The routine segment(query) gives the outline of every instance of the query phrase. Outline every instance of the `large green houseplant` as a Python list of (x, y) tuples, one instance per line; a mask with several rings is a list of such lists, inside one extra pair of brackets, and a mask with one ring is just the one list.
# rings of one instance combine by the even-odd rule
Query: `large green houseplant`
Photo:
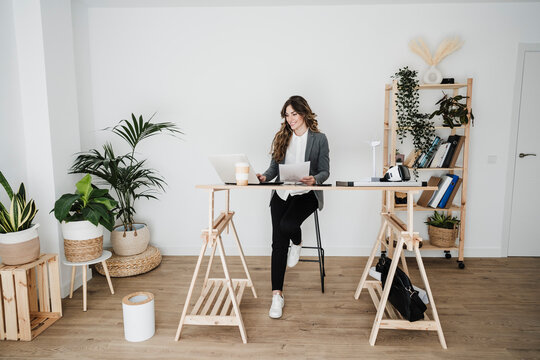
[(153, 116), (146, 120), (142, 116), (136, 117), (133, 113), (130, 120), (121, 120), (115, 127), (105, 129), (111, 131), (122, 139), (127, 142), (131, 150), (127, 153), (119, 155), (116, 154), (111, 143), (103, 144), (103, 152), (95, 149), (79, 154), (70, 170), (71, 173), (89, 173), (102, 179), (113, 189), (118, 201), (118, 213), (117, 218), (121, 220), (122, 224), (115, 227), (111, 233), (111, 240), (113, 248), (116, 254), (125, 256), (138, 254), (145, 250), (150, 240), (150, 234), (146, 224), (135, 222), (134, 218), (136, 201), (141, 198), (152, 199), (157, 199), (157, 193), (164, 190), (165, 181), (157, 171), (146, 166), (146, 160), (139, 160), (136, 155), (137, 146), (143, 140), (156, 135), (166, 133), (172, 135), (182, 134), (176, 124), (170, 122), (152, 123)]
[(73, 262), (89, 261), (97, 258), (102, 255), (103, 245), (103, 228), (110, 230), (114, 228), (116, 202), (109, 194), (107, 189), (100, 189), (91, 183), (92, 179), (90, 175), (86, 174), (76, 185), (76, 192), (72, 194), (64, 194), (56, 201), (53, 211), (56, 218), (61, 224), (64, 240), (64, 247), (66, 259)]
[(32, 223), (38, 211), (35, 202), (31, 199), (27, 202), (25, 185), (21, 183), (17, 192), (14, 192), (2, 172), (0, 170), (0, 183), (9, 197), (10, 203), (7, 207), (0, 202), (0, 256), (4, 264), (9, 265), (20, 265), (34, 260), (38, 258), (40, 253), (40, 244), (37, 229), (40, 225)]

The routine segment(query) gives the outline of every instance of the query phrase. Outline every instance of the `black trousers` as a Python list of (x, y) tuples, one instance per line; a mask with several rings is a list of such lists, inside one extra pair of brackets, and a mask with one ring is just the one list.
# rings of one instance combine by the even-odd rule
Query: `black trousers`
[(301, 244), (301, 225), (309, 215), (313, 213), (318, 207), (318, 202), (313, 192), (294, 196), (289, 196), (285, 202), (275, 193), (270, 202), (272, 222), (272, 251), (271, 268), (272, 290), (283, 290), (283, 285), (287, 261), (288, 249), (290, 240), (296, 245)]

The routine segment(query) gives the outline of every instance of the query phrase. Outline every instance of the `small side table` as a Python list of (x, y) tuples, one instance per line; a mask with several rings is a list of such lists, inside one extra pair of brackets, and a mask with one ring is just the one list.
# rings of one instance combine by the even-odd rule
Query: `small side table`
[(70, 294), (69, 298), (72, 298), (73, 292), (74, 282), (76, 271), (77, 266), (83, 266), (83, 311), (87, 311), (87, 267), (92, 264), (101, 263), (103, 267), (108, 283), (111, 293), (111, 294), (115, 294), (106, 263), (106, 260), (112, 256), (111, 252), (107, 250), (103, 250), (102, 255), (98, 258), (84, 262), (71, 262), (64, 259), (63, 264), (67, 266), (72, 266), (71, 282), (70, 287)]

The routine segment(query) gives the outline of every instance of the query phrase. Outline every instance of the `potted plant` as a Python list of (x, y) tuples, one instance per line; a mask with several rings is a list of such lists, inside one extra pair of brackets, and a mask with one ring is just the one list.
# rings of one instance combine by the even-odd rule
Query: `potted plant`
[(11, 202), (9, 206), (9, 211), (0, 201), (0, 256), (4, 265), (21, 265), (32, 261), (38, 258), (40, 254), (40, 243), (37, 230), (39, 224), (31, 224), (38, 212), (34, 200), (27, 201), (25, 188), (23, 183), (20, 184), (18, 192), (14, 193), (11, 187), (0, 170), (0, 182), (5, 190)]
[(118, 203), (110, 196), (107, 189), (100, 189), (91, 184), (91, 176), (87, 174), (76, 185), (77, 191), (73, 194), (63, 194), (56, 202), (53, 211), (56, 218), (61, 224), (64, 241), (65, 256), (68, 261), (75, 262), (81, 262), (96, 259), (102, 255), (103, 247), (103, 228), (110, 230), (114, 228), (115, 215), (114, 210)]
[(458, 233), (458, 228), (460, 221), (457, 217), (453, 217), (450, 215), (446, 215), (442, 212), (438, 213), (436, 210), (433, 215), (427, 218), (425, 222), (428, 226), (428, 232), (431, 244), (440, 247), (447, 248), (455, 246)]
[(413, 144), (415, 151), (419, 153), (428, 152), (435, 135), (435, 129), (427, 114), (420, 113), (418, 108), (419, 100), (417, 71), (405, 67), (398, 70), (392, 78), (397, 80), (397, 87), (398, 91), (395, 99), (397, 118), (397, 128), (396, 132), (402, 144), (404, 138), (409, 134), (411, 135)]
[(135, 153), (138, 144), (145, 139), (163, 133), (174, 135), (182, 133), (175, 124), (170, 122), (156, 123), (151, 122), (154, 115), (148, 120), (144, 120), (141, 114), (137, 119), (133, 113), (130, 121), (122, 120), (115, 126), (109, 129), (129, 144), (131, 151), (122, 155), (116, 155), (111, 144), (107, 142), (103, 147), (103, 153), (95, 149), (79, 154), (70, 170), (71, 173), (88, 173), (96, 176), (108, 183), (115, 193), (118, 200), (118, 211), (117, 218), (123, 223), (115, 227), (111, 233), (111, 243), (116, 254), (126, 256), (135, 255), (145, 251), (150, 240), (150, 233), (146, 224), (135, 222), (134, 218), (135, 212), (135, 202), (140, 198), (157, 199), (157, 190), (164, 190), (165, 180), (154, 170), (146, 167), (146, 160), (140, 160), (136, 158)]
[[(431, 119), (436, 116), (442, 116), (443, 120), (443, 126), (447, 126), (451, 128), (460, 126), (468, 123), (469, 117), (469, 112), (466, 104), (460, 103), (461, 99), (467, 99), (467, 96), (457, 95), (453, 97), (449, 96), (443, 92), (443, 97), (435, 105), (439, 105), (439, 109), (433, 112), (429, 117)], [(470, 115), (470, 119), (474, 121), (474, 116), (471, 110)]]

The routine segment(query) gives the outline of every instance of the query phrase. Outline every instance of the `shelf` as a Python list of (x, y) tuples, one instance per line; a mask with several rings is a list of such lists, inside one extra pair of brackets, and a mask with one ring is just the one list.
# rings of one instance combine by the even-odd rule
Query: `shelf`
[[(434, 126), (435, 129), (446, 129), (450, 130), (455, 129), (455, 130), (464, 129), (467, 127), (465, 126), (454, 126), (454, 128), (450, 128), (449, 126)], [(384, 126), (384, 129), (386, 130), (390, 130), (392, 129), (388, 126)], [(409, 128), (405, 128), (403, 129), (407, 129)]]
[(438, 250), (442, 251), (459, 250), (459, 248), (458, 246), (448, 247), (439, 247), (431, 244), (429, 240), (423, 240), (422, 243), (422, 247), (420, 248), (421, 252), (423, 250)]
[[(419, 85), (419, 89), (436, 90), (458, 89), (467, 87), (466, 83), (458, 83), (454, 84), (423, 84)], [(385, 88), (386, 92), (392, 90), (392, 85), (388, 84), (387, 84)]]
[[(429, 168), (417, 168), (418, 171), (435, 171), (439, 170), (444, 171), (462, 171), (463, 169), (462, 167), (446, 168), (435, 168), (431, 167)], [(387, 169), (389, 168), (388, 166), (384, 166), (383, 169)], [(414, 169), (412, 166), (410, 169)]]
[[(418, 211), (461, 211), (461, 207), (456, 205), (452, 205), (451, 207), (447, 208), (436, 208), (426, 207), (420, 206), (415, 204), (414, 206), (413, 204), (413, 210)], [(407, 211), (407, 205), (405, 204), (397, 204), (395, 205), (394, 206), (394, 210), (399, 211)]]

